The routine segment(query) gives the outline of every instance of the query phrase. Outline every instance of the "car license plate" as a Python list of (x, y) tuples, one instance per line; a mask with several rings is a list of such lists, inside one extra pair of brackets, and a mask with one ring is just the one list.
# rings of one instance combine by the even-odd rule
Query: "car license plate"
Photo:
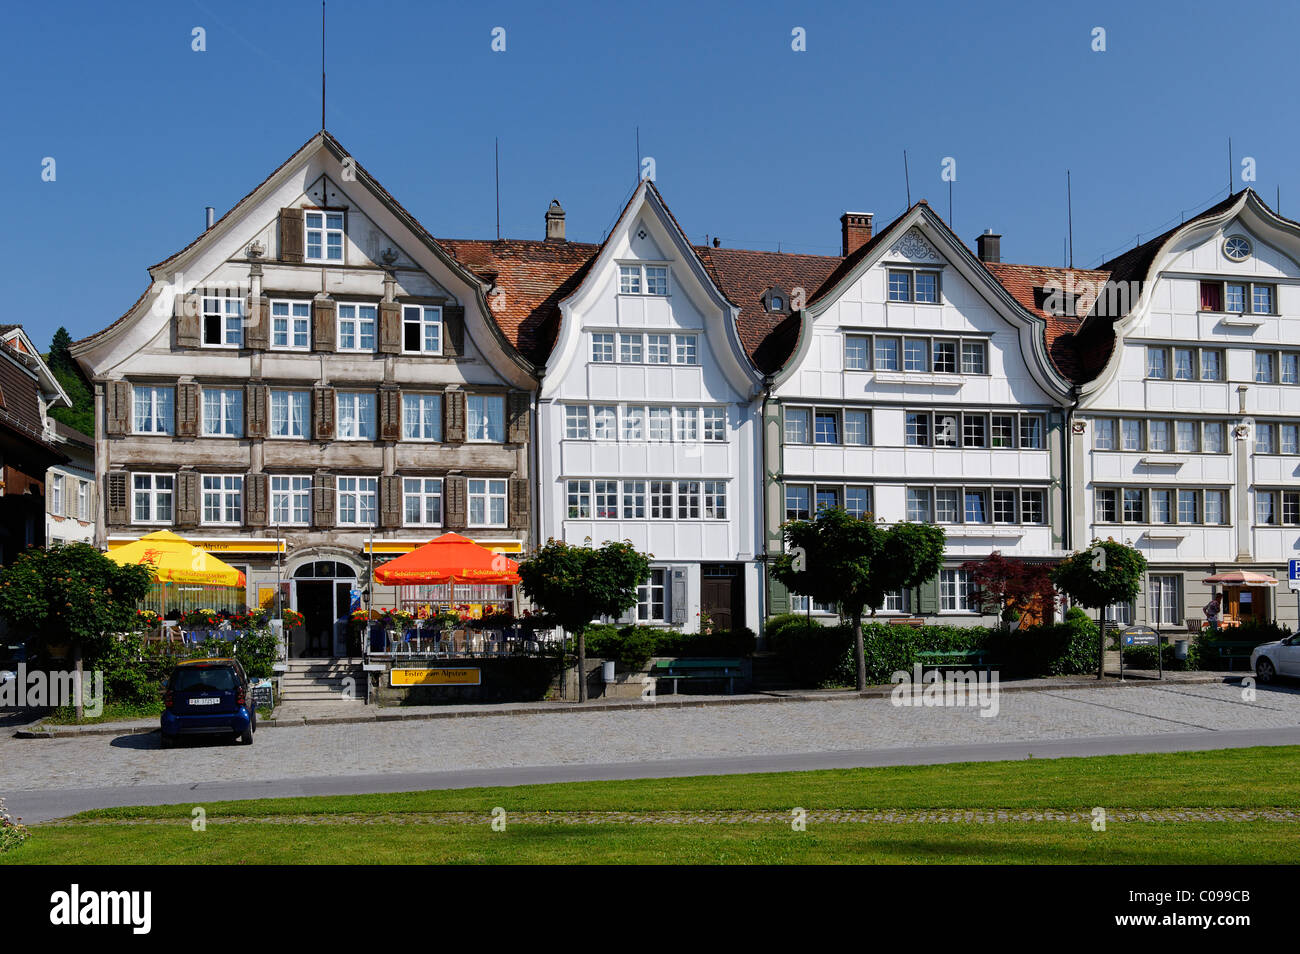
[(199, 698), (192, 698), (189, 703), (196, 706), (217, 705), (221, 701), (219, 697), (203, 697)]

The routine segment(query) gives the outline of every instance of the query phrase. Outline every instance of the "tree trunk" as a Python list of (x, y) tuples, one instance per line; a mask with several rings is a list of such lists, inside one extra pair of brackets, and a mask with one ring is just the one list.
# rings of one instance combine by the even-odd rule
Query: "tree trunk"
[(578, 702), (586, 702), (588, 697), (587, 680), (585, 665), (586, 660), (585, 649), (585, 626), (578, 631), (576, 640), (577, 650), (578, 682)]
[(74, 669), (75, 717), (78, 724), (82, 721), (84, 714), (84, 703), (82, 689), (83, 661), (82, 656), (82, 649), (79, 641), (74, 641), (73, 649), (74, 657)]
[(860, 693), (866, 689), (866, 680), (864, 647), (862, 623), (862, 612), (860, 608), (853, 613), (854, 647), (857, 682), (857, 688)]

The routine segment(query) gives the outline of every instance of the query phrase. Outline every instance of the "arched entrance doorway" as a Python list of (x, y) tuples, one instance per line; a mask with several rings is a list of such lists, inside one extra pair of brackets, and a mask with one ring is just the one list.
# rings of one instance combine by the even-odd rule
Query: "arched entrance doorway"
[(304, 633), (290, 645), (290, 655), (294, 657), (327, 657), (340, 656), (346, 653), (347, 625), (351, 604), (351, 591), (356, 585), (356, 573), (348, 564), (340, 561), (320, 560), (302, 564), (293, 571), (293, 607), (304, 616)]

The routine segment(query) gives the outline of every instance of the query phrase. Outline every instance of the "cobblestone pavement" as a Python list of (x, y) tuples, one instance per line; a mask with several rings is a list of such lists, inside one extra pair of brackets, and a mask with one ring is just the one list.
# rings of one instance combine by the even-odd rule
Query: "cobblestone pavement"
[[(509, 812), (502, 817), (508, 825), (661, 825), (790, 824), (796, 819), (792, 811), (700, 811), (602, 812), (597, 811)], [(807, 824), (980, 824), (1042, 822), (1094, 823), (1092, 812), (1045, 809), (1035, 810), (958, 810), (889, 811), (808, 810), (798, 819)], [(479, 812), (376, 813), (209, 817), (206, 824), (363, 825), (485, 825), (494, 822), (493, 816)], [(1300, 811), (1277, 809), (1172, 809), (1146, 810), (1106, 809), (1106, 823), (1215, 822), (1274, 822), (1300, 824)], [(83, 826), (112, 826), (190, 825), (190, 818), (83, 820), (59, 823)]]
[(0, 739), (0, 795), (9, 792), (271, 780), (680, 759), (910, 748), (919, 746), (1062, 740), (1246, 729), (1293, 728), (1300, 725), (1300, 691), (1293, 687), (1260, 689), (1254, 701), (1244, 701), (1240, 686), (1221, 684), (1151, 686), (1145, 685), (1102, 690), (1068, 689), (1000, 694), (998, 714), (986, 718), (974, 707), (897, 707), (884, 698), (848, 698), (753, 705), (635, 709), (276, 728), (261, 730), (250, 748), (203, 740), (161, 751), (158, 735), (87, 736), (41, 740)]

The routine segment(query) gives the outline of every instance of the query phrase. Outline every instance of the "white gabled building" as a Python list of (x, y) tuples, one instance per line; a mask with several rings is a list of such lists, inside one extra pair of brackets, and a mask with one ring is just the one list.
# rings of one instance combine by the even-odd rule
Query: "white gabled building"
[(703, 615), (717, 630), (743, 626), (759, 631), (763, 611), (756, 551), (761, 545), (757, 441), (763, 380), (748, 359), (736, 328), (737, 313), (677, 224), (654, 185), (643, 180), (579, 283), (561, 302), (558, 335), (545, 367), (538, 402), (538, 539), (552, 537), (574, 543), (627, 540), (652, 556), (652, 574), (628, 620), (698, 631)]
[[(1074, 546), (1110, 537), (1137, 547), (1149, 560), (1146, 599), (1117, 610), (1120, 619), (1174, 631), (1200, 622), (1212, 589), (1202, 581), (1213, 572), (1240, 570), (1286, 581), (1288, 559), (1300, 558), (1300, 224), (1279, 217), (1251, 189), (1233, 195), (1180, 226), (1106, 264), (1114, 291), (1107, 315), (1090, 316), (1080, 340), (1098, 354), (1099, 374), (1082, 386), (1073, 430)], [(1225, 616), (1271, 618), (1296, 627), (1296, 598), (1281, 584), (1232, 586), (1223, 590)]]
[[(913, 591), (893, 594), (884, 612), (927, 617), (932, 622), (974, 623), (983, 619), (969, 601), (969, 579), (959, 564), (997, 550), (1009, 557), (1053, 559), (1063, 555), (1062, 437), (1072, 385), (1049, 357), (1046, 319), (1017, 299), (994, 271), (1026, 268), (998, 264), (996, 236), (981, 236), (981, 257), (975, 256), (923, 202), (873, 236), (870, 215), (849, 212), (842, 220), (845, 258), (819, 289), (810, 289), (796, 348), (774, 379), (766, 411), (767, 553), (780, 552), (782, 523), (811, 517), (820, 506), (835, 505), (890, 521), (938, 522), (948, 534), (947, 562), (938, 579)], [(770, 581), (770, 612), (807, 610), (807, 603)]]

